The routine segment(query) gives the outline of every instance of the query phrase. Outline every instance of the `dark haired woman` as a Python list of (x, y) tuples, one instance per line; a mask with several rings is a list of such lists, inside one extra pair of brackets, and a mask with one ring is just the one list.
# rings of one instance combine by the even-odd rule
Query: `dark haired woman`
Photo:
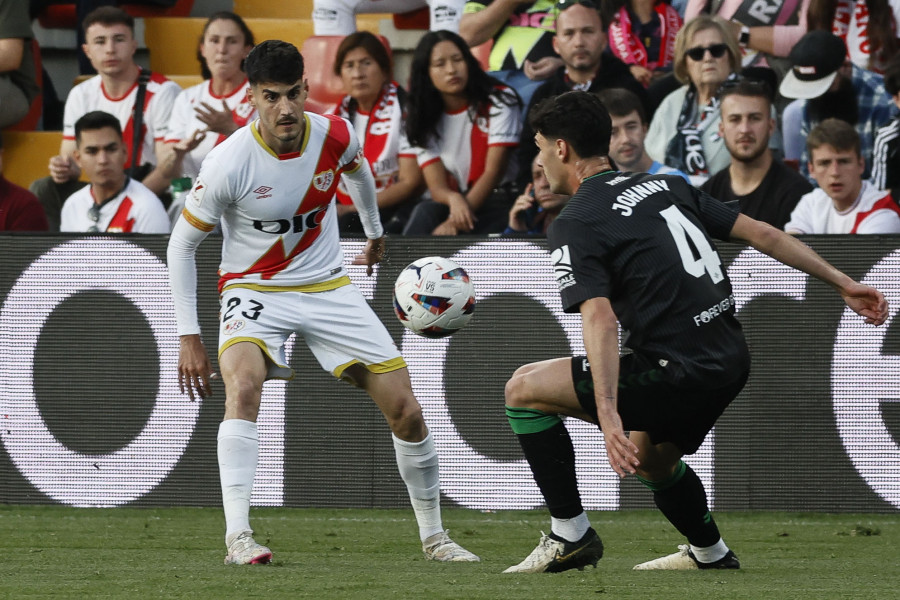
[(406, 234), (455, 235), (459, 233), (496, 233), (503, 232), (515, 194), (500, 185), (511, 181), (515, 173), (509, 173), (510, 156), (518, 141), (521, 128), (521, 104), (516, 93), (485, 73), (460, 36), (447, 30), (426, 33), (415, 50), (411, 67), (410, 102), (407, 120), (407, 137), (424, 176), (431, 198), (418, 205), (404, 230)]
[[(405, 109), (408, 95), (392, 78), (391, 58), (382, 42), (372, 32), (360, 31), (346, 36), (338, 48), (334, 64), (334, 73), (341, 77), (346, 95), (334, 113), (349, 120), (353, 125), (365, 156), (375, 177), (379, 210), (384, 228), (389, 233), (400, 233), (424, 188), (424, 180), (413, 155), (400, 156), (400, 150), (407, 147), (404, 133)], [(363, 232), (356, 208), (342, 184), (337, 191), (337, 207), (339, 218), (339, 227), (342, 232)]]

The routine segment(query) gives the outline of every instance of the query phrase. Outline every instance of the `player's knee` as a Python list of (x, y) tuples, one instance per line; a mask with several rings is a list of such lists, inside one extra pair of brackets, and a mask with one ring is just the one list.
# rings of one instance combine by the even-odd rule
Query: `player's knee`
[(382, 409), (385, 417), (388, 421), (393, 432), (418, 430), (424, 426), (424, 419), (422, 413), (421, 407), (412, 395), (404, 395), (385, 405)]
[(506, 382), (504, 393), (506, 406), (521, 408), (526, 408), (530, 406), (531, 397), (530, 390), (528, 383), (528, 370), (527, 365), (517, 369), (510, 379)]

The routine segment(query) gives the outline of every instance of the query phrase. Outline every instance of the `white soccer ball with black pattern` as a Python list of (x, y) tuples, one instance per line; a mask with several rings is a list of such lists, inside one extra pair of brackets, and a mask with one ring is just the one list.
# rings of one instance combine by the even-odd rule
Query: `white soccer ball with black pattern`
[(409, 330), (423, 337), (440, 338), (451, 335), (467, 324), (472, 317), (475, 305), (475, 289), (465, 270), (453, 261), (442, 257), (426, 257), (415, 261), (402, 270), (395, 283), (393, 298), (394, 311), (401, 323)]

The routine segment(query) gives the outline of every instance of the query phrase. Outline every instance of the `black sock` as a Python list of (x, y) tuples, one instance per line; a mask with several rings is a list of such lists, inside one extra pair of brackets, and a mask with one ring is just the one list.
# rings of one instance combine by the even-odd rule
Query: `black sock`
[(583, 510), (577, 485), (574, 448), (568, 432), (563, 423), (560, 422), (550, 428), (535, 433), (518, 433), (517, 437), (532, 471), (535, 480), (544, 498), (551, 515), (556, 518), (564, 519), (573, 518), (581, 514)]
[(701, 481), (694, 471), (686, 463), (680, 462), (672, 478), (661, 482), (643, 482), (653, 491), (655, 503), (659, 509), (676, 528), (692, 545), (703, 548), (716, 544), (721, 537), (716, 524), (708, 508), (707, 497)]

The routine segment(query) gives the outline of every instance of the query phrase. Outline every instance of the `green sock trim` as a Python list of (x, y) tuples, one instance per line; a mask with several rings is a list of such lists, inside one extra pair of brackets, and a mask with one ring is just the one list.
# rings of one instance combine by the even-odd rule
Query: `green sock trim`
[(539, 410), (506, 406), (506, 414), (512, 430), (515, 434), (529, 434), (538, 433), (550, 429), (562, 421), (557, 415), (551, 415)]
[(637, 476), (637, 478), (640, 482), (651, 490), (655, 492), (663, 491), (675, 485), (685, 474), (687, 466), (683, 461), (679, 461), (672, 476), (664, 480), (658, 482), (654, 482)]

